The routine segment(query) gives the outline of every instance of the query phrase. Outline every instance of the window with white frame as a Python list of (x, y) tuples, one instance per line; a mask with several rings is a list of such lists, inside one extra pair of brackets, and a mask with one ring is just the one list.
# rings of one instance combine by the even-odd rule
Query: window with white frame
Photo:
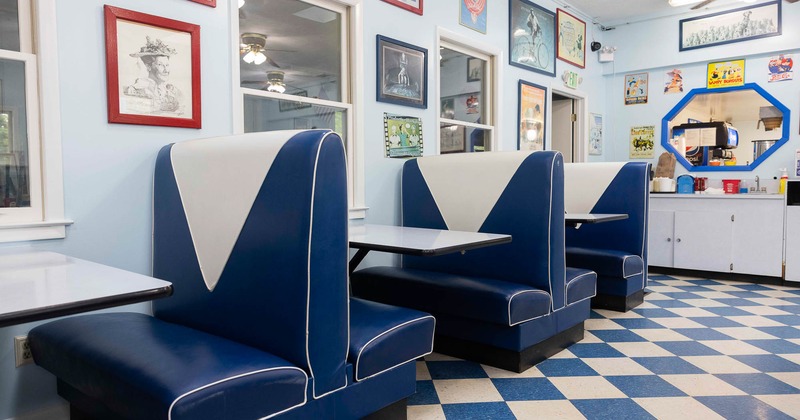
[(351, 41), (359, 37), (353, 27), (354, 7), (360, 6), (360, 1), (304, 0), (244, 0), (239, 8), (238, 35), (239, 53), (237, 63), (242, 105), (242, 132), (303, 129), (330, 129), (340, 134), (347, 149), (351, 188), (349, 188), (351, 215), (358, 218), (363, 199), (357, 162), (361, 159), (356, 150), (354, 88), (351, 83), (351, 69), (355, 67), (355, 56), (358, 52)]
[(494, 74), (493, 67), (494, 57), (488, 54), (447, 40), (440, 40), (439, 83), (439, 153), (478, 152), (491, 150), (495, 133), (493, 105), (494, 98), (492, 90)]
[(42, 59), (39, 52), (48, 49), (55, 51), (55, 0), (0, 0), (0, 242), (64, 237), (64, 225), (71, 223), (63, 219), (63, 189), (61, 175), (60, 132), (58, 113), (57, 66), (55, 59)]

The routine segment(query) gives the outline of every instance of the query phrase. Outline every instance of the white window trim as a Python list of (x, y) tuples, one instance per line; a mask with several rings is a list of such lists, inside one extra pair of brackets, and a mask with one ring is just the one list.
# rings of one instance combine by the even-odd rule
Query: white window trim
[[(28, 14), (33, 19), (21, 19), (20, 32), (29, 31), (31, 26), (26, 22), (34, 21), (34, 38), (37, 45), (38, 95), (39, 120), (38, 124), (40, 144), (42, 215), (41, 220), (26, 222), (17, 222), (0, 225), (0, 242), (52, 239), (65, 237), (65, 226), (74, 223), (64, 217), (63, 171), (62, 163), (60, 103), (57, 44), (56, 11), (56, 0), (35, 0), (34, 7), (35, 13), (31, 11), (28, 1), (20, 0), (20, 14)], [(32, 49), (30, 41), (24, 40), (20, 43), (22, 52), (30, 53)]]
[[(349, 219), (362, 219), (366, 217), (365, 192), (364, 137), (364, 88), (363, 83), (353, 83), (353, 76), (343, 83), (342, 90), (349, 94), (349, 104), (347, 121), (349, 133), (347, 139)], [(363, 68), (363, 50), (364, 46), (363, 31), (363, 11), (362, 0), (330, 0), (330, 2), (349, 8), (348, 20), (350, 32), (342, 35), (350, 39), (350, 51), (346, 52), (348, 59), (342, 61), (342, 75), (351, 68), (354, 73)], [(239, 50), (231, 47), (232, 85), (232, 103), (233, 133), (238, 134), (244, 133), (244, 94), (279, 99), (286, 99), (286, 96), (240, 87)], [(234, 46), (239, 44), (239, 22), (237, 2), (229, 2), (231, 37), (229, 45)], [(301, 101), (319, 105), (346, 108), (343, 103), (304, 97)], [(323, 6), (318, 0), (302, 0), (308, 3)]]
[[(552, 109), (552, 92), (575, 100), (575, 109), (574, 111), (577, 116), (575, 127), (576, 139), (575, 137), (574, 153), (577, 159), (576, 163), (588, 161), (589, 120), (590, 116), (588, 112), (588, 96), (584, 91), (568, 89), (557, 81), (553, 81), (550, 86), (551, 94), (546, 98), (548, 109)], [(552, 127), (552, 112), (549, 114), (547, 124), (548, 127)], [(551, 147), (547, 150), (552, 150), (552, 139), (548, 143)], [(548, 135), (552, 136), (552, 132), (548, 132)]]
[[(499, 119), (503, 115), (502, 97), (504, 53), (503, 49), (490, 44), (485, 43), (441, 27), (437, 26), (434, 51), (436, 52), (434, 70), (434, 80), (436, 80), (436, 102), (435, 106), (437, 119), (436, 128), (436, 151), (438, 155), (441, 142), (438, 127), (443, 123), (452, 123), (477, 128), (491, 128), (490, 150), (497, 151), (503, 150), (502, 145), (502, 125)], [(486, 87), (492, 99), (491, 108), (488, 112), (491, 116), (494, 125), (479, 124), (441, 118), (441, 94), (439, 81), (441, 76), (441, 70), (438, 58), (438, 53), (444, 41), (448, 48), (453, 48), (474, 56), (484, 56), (493, 75), (493, 81), (491, 85)]]

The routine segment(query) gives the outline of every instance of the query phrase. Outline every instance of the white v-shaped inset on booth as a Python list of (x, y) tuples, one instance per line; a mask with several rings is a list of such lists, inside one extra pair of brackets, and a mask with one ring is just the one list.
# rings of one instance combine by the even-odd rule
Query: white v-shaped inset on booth
[(610, 184), (625, 164), (625, 162), (602, 162), (598, 163), (567, 163), (564, 168), (565, 186), (565, 212), (570, 213), (590, 213)]
[(224, 142), (217, 139), (204, 139), (176, 143), (171, 150), (171, 161), (180, 196), (204, 281), (209, 291), (213, 291), (217, 284), (243, 226), (249, 214), (255, 199), (276, 156), (283, 146), (296, 132), (288, 133), (284, 131), (247, 134), (227, 138)]
[(419, 170), (425, 180), (449, 230), (474, 232), (478, 231), (521, 164), (533, 151), (517, 151), (515, 152), (468, 153), (454, 155), (432, 156), (418, 159)]

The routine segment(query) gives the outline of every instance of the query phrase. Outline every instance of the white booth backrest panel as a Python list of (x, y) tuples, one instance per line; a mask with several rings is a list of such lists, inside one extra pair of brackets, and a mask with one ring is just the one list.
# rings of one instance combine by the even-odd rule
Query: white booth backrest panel
[(428, 186), (449, 230), (477, 232), (523, 161), (533, 152), (529, 151), (470, 153), (453, 155), (431, 156), (418, 159), (419, 168)]
[(215, 288), (257, 195), (276, 156), (286, 142), (299, 131), (288, 133), (284, 131), (246, 134), (221, 138), (194, 140), (175, 144), (171, 150), (171, 160), (182, 203), (204, 281), (210, 292)]
[(570, 213), (591, 213), (600, 198), (626, 162), (602, 162), (600, 163), (567, 163), (564, 168), (565, 186), (565, 212)]

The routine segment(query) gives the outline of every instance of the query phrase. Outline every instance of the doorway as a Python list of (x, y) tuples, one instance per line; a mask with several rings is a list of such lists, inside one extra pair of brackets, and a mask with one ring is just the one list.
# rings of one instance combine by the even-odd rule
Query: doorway
[(565, 92), (558, 92), (554, 89), (551, 89), (552, 128), (551, 132), (552, 150), (561, 151), (565, 162), (583, 162), (587, 160), (587, 151), (583, 144), (586, 136), (582, 135), (586, 126), (583, 122), (585, 118), (585, 99), (581, 96), (570, 96)]

